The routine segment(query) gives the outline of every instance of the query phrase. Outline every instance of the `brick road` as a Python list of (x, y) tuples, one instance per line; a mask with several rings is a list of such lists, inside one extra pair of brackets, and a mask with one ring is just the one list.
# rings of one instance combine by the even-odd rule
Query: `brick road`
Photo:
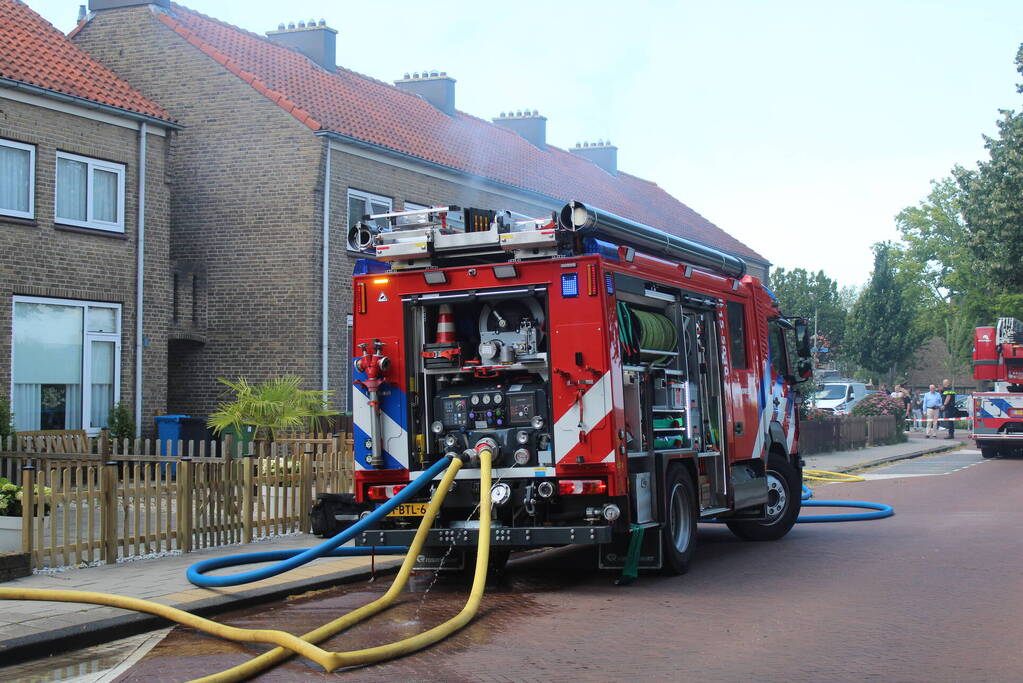
[[(784, 541), (765, 544), (741, 543), (722, 528), (702, 525), (694, 570), (682, 577), (649, 576), (626, 588), (613, 587), (608, 575), (584, 568), (580, 552), (554, 552), (516, 564), (510, 580), (487, 595), (483, 615), (456, 636), (430, 649), (393, 662), (329, 676), (361, 681), (434, 681), (669, 680), (732, 681), (753, 678), (772, 681), (1000, 681), (1023, 680), (1023, 651), (1018, 644), (1023, 602), (1019, 568), (1023, 563), (1023, 507), (1018, 503), (1023, 482), (1023, 460), (980, 461), (964, 451), (951, 457), (946, 475), (874, 479), (863, 484), (820, 486), (817, 497), (875, 500), (894, 504), (898, 515), (884, 521), (798, 526)], [(179, 627), (119, 681), (185, 680), (241, 662), (260, 648), (229, 644)], [(332, 649), (352, 649), (394, 640), (432, 626), (460, 609), (464, 596), (459, 587), (443, 583), (426, 596), (410, 592), (397, 607), (328, 643)], [(301, 633), (377, 596), (386, 586), (362, 584), (224, 617), (224, 621), (241, 626), (273, 626)], [(309, 662), (296, 660), (258, 679), (264, 681), (316, 680), (329, 677)]]

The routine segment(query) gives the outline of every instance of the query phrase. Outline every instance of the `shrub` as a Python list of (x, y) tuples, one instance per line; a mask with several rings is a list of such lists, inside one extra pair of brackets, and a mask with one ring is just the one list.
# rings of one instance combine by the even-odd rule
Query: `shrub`
[(5, 440), (14, 434), (13, 417), (9, 399), (0, 396), (0, 441)]
[[(22, 515), (23, 511), (22, 507), (23, 491), (23, 487), (11, 482), (6, 478), (0, 477), (0, 516), (12, 516), (17, 517)], [(52, 490), (48, 487), (42, 488), (42, 494), (47, 500), (45, 507), (45, 513), (48, 514), (50, 509), (50, 504), (49, 499), (52, 494)], [(36, 484), (36, 495), (39, 495), (40, 487)]]
[(132, 439), (135, 435), (135, 427), (131, 411), (123, 402), (118, 402), (111, 410), (108, 419), (108, 427), (111, 438), (117, 440)]
[(234, 429), (236, 434), (242, 434), (244, 425), (254, 426), (254, 438), (267, 438), (272, 440), (278, 431), (295, 430), (313, 430), (321, 420), (339, 414), (330, 404), (330, 392), (300, 389), (303, 381), (300, 377), (289, 375), (251, 385), (244, 377), (233, 381), (222, 378), (218, 380), (227, 387), (232, 400), (220, 403), (218, 410), (210, 415), (207, 423), (218, 436), (227, 427)]
[(850, 412), (851, 415), (861, 416), (884, 415), (894, 415), (900, 417), (904, 415), (905, 409), (901, 400), (892, 398), (888, 395), (881, 392), (877, 392), (869, 395), (857, 403)]

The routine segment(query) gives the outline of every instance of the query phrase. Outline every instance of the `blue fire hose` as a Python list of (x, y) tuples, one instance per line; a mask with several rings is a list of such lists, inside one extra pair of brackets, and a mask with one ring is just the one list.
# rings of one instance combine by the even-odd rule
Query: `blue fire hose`
[(829, 515), (801, 515), (796, 519), (797, 523), (814, 523), (860, 521), (886, 518), (894, 515), (894, 509), (889, 505), (881, 503), (860, 501), (842, 500), (811, 500), (813, 492), (803, 484), (801, 498), (804, 507), (832, 507), (859, 508), (871, 510), (871, 512), (833, 514)]
[[(199, 562), (189, 567), (186, 574), (189, 581), (195, 585), (206, 588), (233, 586), (265, 579), (288, 571), (320, 557), (343, 557), (376, 554), (401, 554), (408, 550), (404, 546), (339, 547), (363, 531), (373, 526), (396, 507), (416, 495), (447, 468), (451, 459), (444, 457), (428, 468), (423, 474), (400, 491), (365, 518), (331, 538), (314, 547), (306, 549), (268, 551), (213, 558)], [(223, 568), (264, 562), (276, 562), (272, 565), (236, 574), (218, 576), (207, 576), (206, 572)]]

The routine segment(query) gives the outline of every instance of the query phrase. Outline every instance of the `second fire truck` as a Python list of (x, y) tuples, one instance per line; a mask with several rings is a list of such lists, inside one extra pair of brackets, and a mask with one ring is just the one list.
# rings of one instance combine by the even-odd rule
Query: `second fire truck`
[[(534, 220), (516, 214), (449, 206), (368, 216), (350, 232), (350, 246), (366, 256), (357, 266), (353, 293), (355, 489), (358, 502), (384, 502), (444, 455), (471, 456), (483, 443), (494, 452), (492, 564), (501, 564), (510, 550), (576, 544), (592, 544), (603, 567), (621, 567), (628, 555), (642, 566), (680, 574), (690, 566), (698, 520), (720, 520), (743, 539), (771, 540), (787, 534), (799, 514), (801, 485), (796, 386), (810, 377), (809, 346), (805, 320), (783, 316), (774, 297), (737, 257), (573, 201), (553, 216)], [(428, 538), (424, 566), (459, 564), (474, 545), (478, 530), (479, 469), (463, 467)], [(357, 538), (361, 545), (405, 545), (411, 538), (429, 496), (396, 508), (382, 526)]]
[(973, 393), (973, 429), (971, 434), (986, 459), (1023, 450), (1023, 323), (1014, 318), (999, 318), (996, 326), (976, 327), (973, 352), (974, 378), (986, 382), (990, 390)]

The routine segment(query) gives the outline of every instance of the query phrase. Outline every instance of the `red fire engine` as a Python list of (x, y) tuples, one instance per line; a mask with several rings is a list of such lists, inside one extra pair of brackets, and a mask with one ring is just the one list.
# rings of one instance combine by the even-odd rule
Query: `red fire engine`
[(1013, 318), (1000, 318), (996, 325), (976, 328), (973, 352), (974, 378), (991, 384), (991, 390), (973, 393), (973, 427), (972, 436), (986, 459), (1023, 448), (1023, 323)]
[[(579, 544), (598, 545), (600, 566), (622, 566), (632, 538), (642, 566), (680, 573), (689, 567), (698, 520), (719, 519), (743, 539), (774, 540), (788, 533), (800, 510), (801, 464), (797, 449), (798, 423), (794, 386), (811, 375), (806, 320), (782, 316), (775, 298), (737, 257), (573, 201), (550, 218), (532, 219), (513, 214), (452, 206), (366, 216), (349, 234), (350, 247), (364, 253), (354, 276), (354, 422), (357, 502), (384, 502), (445, 454), (469, 454), (482, 442), (493, 446), (494, 563), (500, 564), (512, 549)], [(471, 518), (479, 499), (479, 469), (462, 469), (426, 542), (432, 553), (423, 563), (459, 562), (475, 543), (479, 522)], [(396, 507), (383, 526), (358, 537), (360, 545), (400, 545), (409, 543), (425, 502)]]

